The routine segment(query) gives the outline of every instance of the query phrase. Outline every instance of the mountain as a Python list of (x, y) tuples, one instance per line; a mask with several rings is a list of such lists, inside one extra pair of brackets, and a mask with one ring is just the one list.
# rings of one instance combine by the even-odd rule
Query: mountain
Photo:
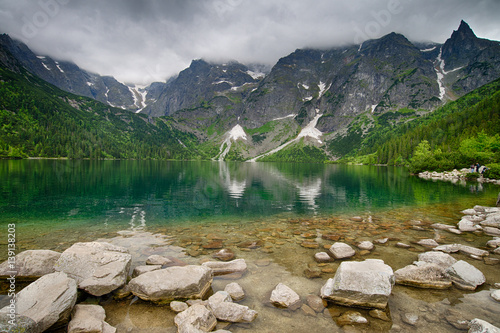
[(110, 105), (141, 113), (152, 124), (159, 118), (165, 120), (177, 131), (193, 135), (207, 158), (223, 160), (286, 160), (300, 155), (300, 161), (330, 159), (336, 159), (365, 148), (375, 141), (374, 134), (389, 131), (397, 125), (417, 121), (443, 105), (500, 77), (499, 42), (478, 38), (464, 21), (444, 44), (432, 43), (413, 43), (401, 34), (394, 33), (355, 45), (323, 49), (299, 49), (281, 59), (271, 68), (234, 62), (212, 63), (201, 59), (193, 60), (190, 66), (166, 82), (156, 82), (140, 90), (125, 86), (112, 78), (89, 73), (72, 64), (36, 55), (25, 45), (11, 40), (6, 34), (0, 37), (0, 63), (18, 74), (23, 68), (62, 89), (99, 100)]
[(50, 157), (84, 158), (101, 159), (105, 158), (122, 159), (208, 159), (207, 155), (199, 149), (200, 143), (193, 134), (178, 130), (174, 120), (160, 117), (154, 119), (119, 108), (114, 108), (95, 100), (66, 92), (39, 78), (28, 71), (13, 57), (4, 52), (0, 54), (0, 158)]
[[(4, 34), (0, 36), (0, 54), (10, 53), (24, 68), (46, 81), (64, 90), (75, 94), (92, 98), (115, 107), (131, 110), (138, 110), (144, 107), (145, 97), (145, 90), (134, 87), (129, 87), (119, 82), (111, 76), (102, 76), (83, 70), (73, 63), (65, 61), (58, 61), (46, 56), (37, 55), (30, 50), (28, 46), (18, 41), (12, 40), (8, 35)], [(9, 64), (4, 64), (9, 68)]]
[(462, 21), (460, 26), (445, 43), (442, 47), (440, 58), (440, 69), (445, 75), (446, 82), (454, 93), (459, 96), (500, 77), (500, 42), (478, 38), (466, 22)]

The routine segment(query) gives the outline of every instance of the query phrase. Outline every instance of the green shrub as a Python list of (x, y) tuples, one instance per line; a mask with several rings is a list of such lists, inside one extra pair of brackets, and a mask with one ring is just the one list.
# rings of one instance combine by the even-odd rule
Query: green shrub
[(484, 173), (484, 176), (487, 178), (496, 179), (500, 179), (500, 164), (498, 163), (492, 163), (490, 164), (486, 165), (487, 169)]
[(465, 179), (466, 177), (466, 180), (474, 181), (478, 179), (480, 176), (480, 174), (476, 172), (471, 172), (473, 173), (467, 173)]

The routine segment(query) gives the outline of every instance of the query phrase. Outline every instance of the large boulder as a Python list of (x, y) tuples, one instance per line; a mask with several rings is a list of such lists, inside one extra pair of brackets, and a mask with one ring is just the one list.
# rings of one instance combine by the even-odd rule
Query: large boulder
[(9, 276), (9, 271), (17, 271), (16, 277), (38, 277), (55, 272), (54, 265), (62, 254), (58, 252), (49, 250), (28, 250), (18, 253), (15, 257), (15, 268), (11, 268), (8, 261), (3, 262), (0, 266), (0, 276)]
[(340, 242), (336, 242), (330, 247), (329, 251), (334, 259), (343, 259), (351, 257), (355, 255), (355, 251), (352, 247), (345, 243)]
[(332, 301), (340, 305), (384, 309), (387, 307), (387, 302), (393, 286), (395, 282), (392, 268), (385, 264), (383, 260), (375, 259), (368, 259), (362, 262), (342, 262), (333, 278), (329, 279), (321, 289), (321, 297), (326, 300)]
[(274, 305), (278, 307), (285, 308), (289, 308), (293, 310), (297, 309), (301, 304), (300, 296), (293, 290), (287, 286), (281, 283), (279, 283), (271, 293), (270, 302)]
[(113, 327), (104, 321), (106, 317), (105, 311), (103, 307), (98, 305), (86, 304), (77, 304), (74, 308), (72, 314), (72, 318), (69, 323), (67, 333), (112, 333), (116, 332), (116, 328)]
[(178, 299), (183, 299), (202, 298), (211, 287), (212, 279), (212, 270), (206, 266), (189, 265), (185, 266), (175, 266), (163, 269), (145, 273), (134, 278), (129, 282), (128, 286), (133, 294), (144, 300), (156, 302), (169, 302)]
[(446, 272), (446, 267), (443, 267), (436, 263), (419, 261), (398, 270), (394, 273), (397, 284), (422, 288), (439, 289), (446, 289), (451, 287), (452, 283), (450, 278)]
[[(56, 272), (43, 276), (20, 291), (16, 296), (15, 310), (18, 315), (31, 318), (37, 325), (30, 332), (37, 333), (42, 332), (51, 327), (59, 327), (66, 324), (69, 319), (72, 310), (76, 302), (77, 296), (77, 286), (76, 281), (68, 277), (65, 273), (60, 272)], [(9, 314), (12, 312), (8, 305), (0, 310), (0, 314)]]
[(466, 290), (475, 290), (477, 287), (485, 282), (485, 277), (482, 272), (475, 267), (468, 263), (462, 260), (460, 260), (446, 270), (446, 272), (450, 275), (453, 282), (458, 288)]
[(215, 276), (228, 274), (237, 273), (244, 274), (247, 269), (247, 265), (244, 259), (236, 259), (234, 260), (225, 262), (215, 261), (203, 262), (202, 266), (210, 268)]
[(95, 296), (100, 296), (111, 292), (123, 286), (126, 282), (132, 258), (127, 249), (104, 242), (90, 242), (86, 243), (76, 243), (62, 253), (55, 266), (56, 271), (64, 272), (77, 281), (78, 287)]

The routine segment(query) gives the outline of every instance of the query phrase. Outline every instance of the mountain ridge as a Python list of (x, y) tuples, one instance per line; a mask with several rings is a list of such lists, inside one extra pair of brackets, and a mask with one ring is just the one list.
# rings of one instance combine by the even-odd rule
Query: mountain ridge
[[(64, 90), (70, 91), (83, 87), (91, 96), (113, 106), (124, 108), (123, 104), (132, 105), (129, 111), (142, 113), (148, 117), (170, 117), (178, 129), (195, 135), (202, 145), (213, 147), (213, 159), (229, 157), (247, 160), (272, 152), (289, 142), (295, 142), (300, 138), (308, 145), (323, 150), (332, 160), (341, 157), (345, 150), (334, 146), (350, 140), (348, 147), (369, 133), (381, 117), (391, 120), (388, 124), (410, 121), (500, 76), (500, 54), (498, 42), (478, 38), (463, 20), (459, 27), (444, 44), (432, 43), (413, 43), (404, 36), (394, 32), (377, 39), (367, 40), (363, 44), (323, 49), (306, 48), (299, 49), (279, 59), (271, 69), (259, 72), (256, 68), (233, 61), (221, 64), (208, 62), (202, 59), (193, 60), (190, 66), (165, 82), (156, 82), (141, 90), (133, 89), (109, 77), (93, 76), (76, 65), (33, 54), (26, 45), (4, 42), (9, 37), (3, 34), (0, 40), (0, 61), (15, 71), (21, 66), (38, 73), (55, 77), (51, 83), (67, 84)], [(231, 139), (230, 132), (238, 126), (247, 134), (245, 140), (240, 137)], [(67, 72), (75, 74), (73, 80), (69, 80)], [(227, 144), (237, 140), (235, 145)]]

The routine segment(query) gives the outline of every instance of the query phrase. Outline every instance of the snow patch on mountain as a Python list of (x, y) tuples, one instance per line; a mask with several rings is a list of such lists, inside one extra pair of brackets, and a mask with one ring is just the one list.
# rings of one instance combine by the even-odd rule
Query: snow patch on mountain
[(223, 161), (225, 157), (229, 152), (232, 145), (232, 141), (237, 141), (235, 140), (241, 139), (246, 141), (247, 140), (247, 136), (244, 130), (241, 126), (242, 125), (236, 124), (231, 130), (226, 133), (226, 138), (224, 141), (221, 145), (219, 150), (220, 152), (218, 160)]

